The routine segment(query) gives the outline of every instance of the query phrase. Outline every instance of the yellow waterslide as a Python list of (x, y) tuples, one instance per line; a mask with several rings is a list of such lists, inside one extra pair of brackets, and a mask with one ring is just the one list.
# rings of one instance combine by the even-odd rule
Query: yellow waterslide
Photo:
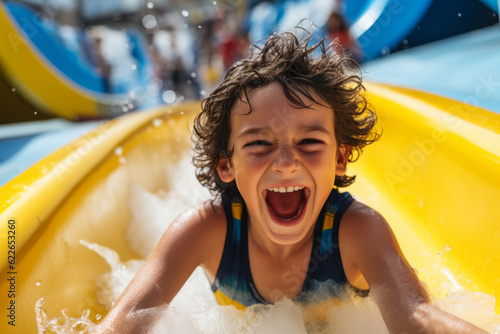
[[(1, 333), (36, 333), (35, 303), (40, 297), (45, 296), (44, 307), (50, 316), (57, 316), (64, 307), (70, 316), (79, 317), (84, 309), (91, 309), (91, 317), (107, 312), (96, 301), (96, 277), (110, 269), (103, 259), (80, 244), (79, 240), (84, 239), (116, 250), (124, 261), (135, 257), (127, 244), (125, 232), (131, 214), (127, 203), (131, 182), (137, 183), (149, 191), (168, 190), (164, 169), (187, 154), (190, 148), (188, 125), (199, 108), (199, 102), (127, 115), (104, 123), (92, 132), (48, 156), (0, 189), (0, 255)], [(500, 145), (500, 116), (496, 114), (447, 99), (416, 91), (374, 84), (368, 84), (369, 98), (380, 116), (384, 132), (381, 140), (365, 150), (359, 161), (350, 166), (350, 172), (358, 175), (357, 180), (349, 190), (361, 200), (378, 209), (391, 224), (405, 254), (436, 298), (455, 290), (480, 291), (500, 298), (500, 264)], [(11, 306), (15, 305), (15, 328), (7, 324)], [(15, 261), (8, 257), (8, 242), (15, 241)], [(16, 294), (8, 297), (9, 290)]]
[[(0, 1), (0, 74), (6, 77), (11, 86), (28, 101), (50, 115), (54, 115), (72, 120), (82, 118), (94, 118), (112, 116), (113, 99), (105, 94), (99, 94), (83, 88), (70, 80), (48, 61), (33, 44), (30, 39), (9, 12), (5, 3)], [(35, 22), (26, 20), (22, 23), (28, 28), (31, 35), (37, 35), (37, 30), (42, 28)]]

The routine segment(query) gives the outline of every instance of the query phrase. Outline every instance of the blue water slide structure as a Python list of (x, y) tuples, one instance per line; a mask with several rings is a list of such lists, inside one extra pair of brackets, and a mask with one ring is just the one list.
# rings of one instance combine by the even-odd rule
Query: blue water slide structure
[[(97, 112), (91, 111), (90, 114), (98, 114), (91, 117), (107, 116), (116, 114), (114, 102), (131, 91), (146, 91), (151, 83), (153, 67), (145, 37), (138, 29), (128, 29), (125, 38), (128, 44), (134, 46), (129, 49), (130, 57), (137, 69), (133, 76), (127, 77), (127, 82), (121, 82), (103, 77), (97, 70), (95, 58), (95, 47), (94, 42), (87, 32), (76, 27), (62, 26), (52, 19), (43, 17), (33, 7), (17, 1), (5, 1), (2, 9), (11, 19), (17, 28), (18, 39), (28, 43), (36, 56), (51, 73), (61, 79), (78, 94), (95, 102)], [(137, 101), (135, 107), (146, 108), (160, 103), (159, 96)], [(37, 92), (22, 92), (29, 96), (37, 95)], [(47, 110), (46, 112), (61, 115), (57, 111)], [(3, 75), (12, 76), (14, 73), (4, 73)], [(75, 109), (82, 108), (75, 102)], [(10, 71), (5, 65), (3, 71)], [(11, 54), (5, 56), (16, 57)], [(31, 67), (35, 64), (26, 64)]]
[(41, 56), (48, 60), (54, 69), (56, 69), (63, 74), (74, 83), (85, 89), (95, 92), (104, 92), (105, 83), (103, 77), (96, 71), (95, 67), (77, 54), (65, 47), (64, 42), (56, 32), (57, 26), (50, 22), (42, 21), (35, 11), (28, 6), (22, 3), (9, 1), (6, 4), (9, 11), (20, 27), (24, 30), (25, 34), (39, 51)]
[(499, 12), (500, 2), (500, 1), (496, 0), (479, 0), (487, 6), (494, 11), (498, 13)]
[(373, 0), (369, 1), (347, 1), (345, 4), (345, 13), (347, 20), (351, 22), (351, 26), (350, 31), (352, 36), (357, 39), (364, 55), (363, 60), (369, 60), (387, 54), (401, 42), (416, 26), (425, 14), (432, 3), (432, 0), (421, 0), (417, 1), (407, 0)]
[[(376, 58), (389, 52), (399, 44), (416, 26), (425, 14), (433, 0), (348, 0), (339, 11), (343, 12), (347, 20), (351, 25), (350, 33), (358, 40), (364, 56), (364, 61)], [(324, 26), (331, 11), (334, 10), (333, 1), (327, 0), (309, 0), (287, 1), (281, 0), (273, 3), (263, 2), (255, 6), (249, 13), (248, 21), (251, 41), (256, 42), (263, 39), (274, 29), (288, 29), (299, 23), (303, 18), (309, 18), (315, 25), (320, 27)]]

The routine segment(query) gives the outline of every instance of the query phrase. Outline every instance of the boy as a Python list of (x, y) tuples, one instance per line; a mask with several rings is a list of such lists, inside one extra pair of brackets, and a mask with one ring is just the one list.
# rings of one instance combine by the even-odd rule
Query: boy
[(98, 328), (98, 332), (140, 333), (151, 320), (148, 310), (168, 305), (196, 267), (204, 268), (218, 303), (242, 308), (258, 303), (273, 303), (285, 298), (309, 304), (308, 296), (315, 293), (323, 300), (330, 300), (338, 296), (339, 287), (352, 288), (361, 293), (369, 293), (379, 307), (384, 320), (391, 332), (447, 333), (482, 332), (479, 328), (435, 308), (429, 304), (429, 296), (402, 254), (388, 224), (378, 212), (355, 200), (346, 192), (340, 193), (336, 187), (344, 187), (354, 182), (354, 177), (346, 175), (347, 163), (355, 160), (363, 147), (379, 138), (374, 129), (376, 117), (361, 93), (364, 89), (357, 64), (350, 58), (332, 47), (324, 48), (323, 44), (308, 46), (313, 34), (300, 41), (292, 32), (271, 35), (259, 53), (232, 66), (220, 86), (204, 101), (202, 112), (196, 117), (194, 125), (195, 147), (194, 161), (199, 181), (217, 195), (215, 200), (198, 205), (176, 219), (170, 226), (149, 258)]

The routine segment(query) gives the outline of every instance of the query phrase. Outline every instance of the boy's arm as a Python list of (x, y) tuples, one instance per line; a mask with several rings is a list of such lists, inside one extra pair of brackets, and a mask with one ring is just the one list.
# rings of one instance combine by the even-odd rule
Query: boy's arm
[(486, 333), (477, 327), (457, 317), (438, 309), (430, 304), (428, 294), (411, 266), (407, 262), (402, 253), (391, 229), (383, 217), (376, 211), (358, 202), (354, 202), (344, 216), (339, 233), (341, 253), (344, 265), (355, 270), (350, 270), (351, 278), (357, 276), (351, 274), (357, 270), (358, 276), (364, 279), (370, 288), (370, 294), (380, 309), (383, 319), (391, 333), (407, 332), (412, 333)]
[(210, 266), (217, 261), (213, 257), (221, 257), (225, 236), (226, 223), (221, 209), (217, 208), (215, 213), (208, 201), (186, 212), (177, 218), (168, 228), (152, 253), (100, 324), (94, 333), (140, 333), (147, 332), (148, 327), (153, 325), (155, 320), (164, 311), (197, 266), (206, 264)]

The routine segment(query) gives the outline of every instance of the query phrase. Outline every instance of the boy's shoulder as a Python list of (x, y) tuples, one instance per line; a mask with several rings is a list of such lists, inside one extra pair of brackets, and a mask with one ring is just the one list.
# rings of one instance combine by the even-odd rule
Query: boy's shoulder
[(183, 213), (173, 222), (166, 232), (167, 238), (175, 238), (182, 242), (183, 246), (187, 246), (193, 251), (199, 254), (199, 264), (209, 270), (214, 266), (218, 267), (220, 258), (224, 245), (227, 226), (224, 210), (220, 201), (207, 200), (190, 208)]
[(349, 241), (350, 244), (355, 245), (370, 243), (371, 244), (379, 242), (391, 241), (394, 236), (392, 231), (389, 225), (383, 216), (376, 210), (365, 204), (355, 200), (342, 217), (342, 223), (339, 230), (340, 238)]
[(176, 219), (172, 224), (175, 229), (180, 229), (186, 233), (197, 235), (201, 237), (210, 238), (219, 236), (224, 233), (223, 237), (225, 237), (226, 225), (226, 220), (224, 210), (220, 201), (207, 200), (189, 208)]
[(389, 225), (385, 219), (378, 211), (363, 203), (355, 200), (343, 215), (342, 224), (341, 226), (348, 230), (353, 229), (353, 230), (362, 229), (369, 229), (384, 228)]
[(402, 255), (394, 235), (389, 225), (382, 215), (374, 209), (362, 203), (354, 201), (342, 218), (339, 231), (339, 240), (344, 270), (348, 279), (351, 284), (360, 289), (365, 289), (369, 288), (368, 278), (366, 275), (373, 277), (383, 276), (380, 271), (389, 263), (399, 259)]

